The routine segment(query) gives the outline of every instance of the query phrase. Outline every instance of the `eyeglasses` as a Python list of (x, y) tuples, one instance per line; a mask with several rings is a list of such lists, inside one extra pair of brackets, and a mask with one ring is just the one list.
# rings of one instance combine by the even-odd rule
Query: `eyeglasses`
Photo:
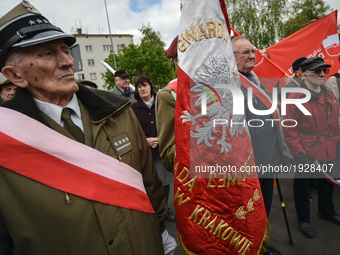
[(325, 68), (318, 68), (312, 71), (309, 72), (311, 72), (317, 74), (315, 75), (320, 75), (322, 71), (324, 74), (328, 74), (330, 70), (331, 69)]
[(256, 49), (252, 49), (254, 50), (249, 51), (251, 50), (237, 51), (233, 52), (235, 53), (239, 53), (244, 56), (249, 57), (251, 53), (252, 54), (257, 55), (255, 54), (259, 51)]

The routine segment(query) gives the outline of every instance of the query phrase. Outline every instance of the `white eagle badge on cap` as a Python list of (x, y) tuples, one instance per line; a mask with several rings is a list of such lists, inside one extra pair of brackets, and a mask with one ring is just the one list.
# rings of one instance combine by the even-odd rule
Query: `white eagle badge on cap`
[(22, 5), (27, 9), (27, 11), (37, 14), (41, 14), (40, 13), (32, 4), (27, 1), (23, 0), (25, 1), (22, 1)]

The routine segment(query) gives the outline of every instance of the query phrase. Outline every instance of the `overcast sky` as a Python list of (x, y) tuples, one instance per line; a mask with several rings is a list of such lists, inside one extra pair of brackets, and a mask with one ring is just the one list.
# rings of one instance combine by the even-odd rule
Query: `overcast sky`
[[(112, 34), (130, 34), (134, 35), (134, 44), (140, 43), (141, 34), (138, 30), (143, 24), (147, 25), (150, 22), (152, 28), (161, 33), (162, 39), (168, 46), (174, 37), (178, 34), (180, 14), (180, 0), (106, 0)], [(103, 34), (109, 32), (104, 0), (30, 0), (29, 2), (45, 16), (52, 23), (58, 26), (67, 33), (75, 33), (77, 27), (81, 27), (84, 33), (95, 34), (99, 33)], [(15, 6), (21, 2), (21, 0), (0, 0), (0, 18)], [(340, 10), (340, 0), (329, 0), (324, 1), (334, 9)]]

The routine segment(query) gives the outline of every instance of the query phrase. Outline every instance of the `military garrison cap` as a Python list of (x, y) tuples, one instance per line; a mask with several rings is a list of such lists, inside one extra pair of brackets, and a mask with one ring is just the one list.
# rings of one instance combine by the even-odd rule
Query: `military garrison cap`
[(74, 44), (76, 40), (73, 36), (65, 33), (59, 28), (50, 23), (44, 16), (27, 1), (23, 1), (2, 17), (0, 19), (0, 71), (4, 66), (4, 64), (7, 53), (11, 50), (35, 45), (58, 39), (63, 39), (68, 46), (70, 46)]
[(173, 58), (177, 57), (177, 48), (178, 38), (178, 34), (173, 40), (170, 45), (169, 47), (165, 52), (165, 56), (168, 58)]
[(83, 85), (87, 85), (92, 87), (96, 89), (98, 88), (97, 84), (96, 84), (93, 82), (87, 80), (83, 80), (83, 81), (78, 82)]
[(330, 65), (325, 63), (323, 59), (320, 57), (311, 57), (311, 58), (304, 60), (301, 65), (302, 72), (308, 71), (312, 71), (319, 67), (324, 67), (328, 68), (332, 66)]
[(115, 72), (115, 77), (119, 77), (124, 78), (127, 76), (131, 76), (130, 75), (126, 70), (122, 69), (120, 70)]
[(307, 59), (306, 57), (302, 57), (297, 59), (293, 62), (292, 67), (294, 73), (301, 65), (303, 61)]
[[(7, 85), (12, 84), (11, 81), (10, 82), (7, 78), (5, 81), (0, 84), (0, 88), (4, 85)], [(1, 90), (2, 89), (0, 89), (0, 90)]]

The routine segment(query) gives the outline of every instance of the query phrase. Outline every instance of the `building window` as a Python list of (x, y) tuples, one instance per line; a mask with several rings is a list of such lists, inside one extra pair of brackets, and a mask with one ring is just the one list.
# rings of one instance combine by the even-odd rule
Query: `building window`
[(103, 50), (106, 51), (111, 51), (112, 50), (112, 46), (110, 45), (103, 45)]
[(91, 80), (95, 80), (96, 78), (96, 73), (90, 73), (90, 78)]
[(86, 47), (85, 45), (86, 51), (87, 52), (92, 52), (92, 46), (91, 45), (87, 45)]
[(117, 49), (120, 50), (124, 49), (123, 48), (123, 46), (121, 45), (117, 45)]
[(78, 74), (78, 80), (84, 80), (85, 79), (84, 74)]
[(88, 59), (88, 65), (90, 66), (94, 66), (94, 59)]

